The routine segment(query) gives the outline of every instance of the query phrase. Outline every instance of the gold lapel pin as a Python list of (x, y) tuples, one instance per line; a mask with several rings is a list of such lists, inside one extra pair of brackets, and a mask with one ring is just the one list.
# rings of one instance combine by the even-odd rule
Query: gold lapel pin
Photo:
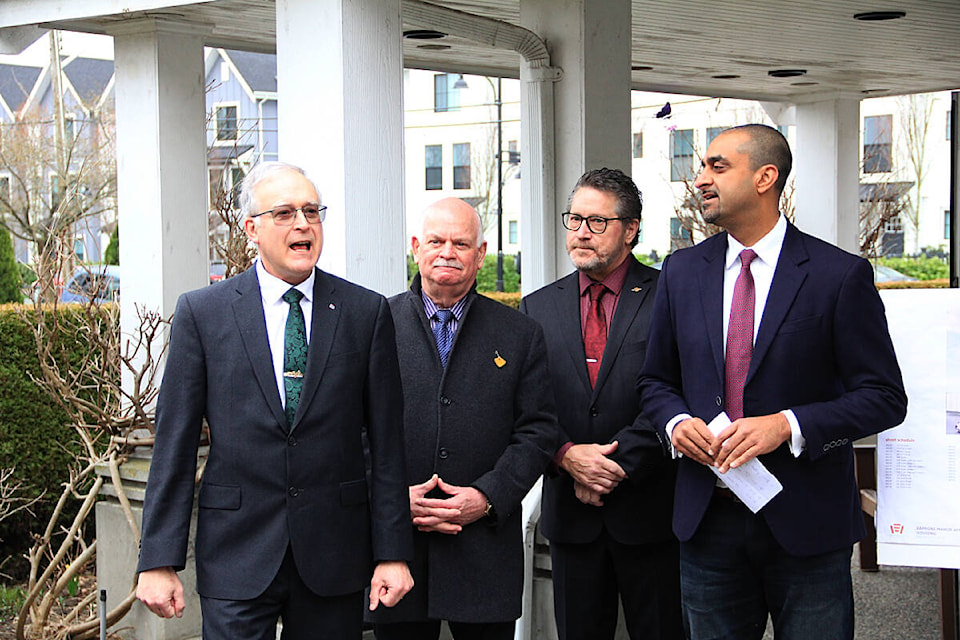
[(638, 292), (642, 290), (643, 289), (639, 287), (636, 287), (632, 288), (633, 293), (634, 292)]
[(292, 371), (286, 371), (282, 374), (284, 378), (292, 378), (296, 379), (303, 378), (303, 373), (297, 369)]
[(500, 355), (498, 351), (495, 351), (495, 357), (493, 361), (498, 368), (504, 367), (507, 361)]

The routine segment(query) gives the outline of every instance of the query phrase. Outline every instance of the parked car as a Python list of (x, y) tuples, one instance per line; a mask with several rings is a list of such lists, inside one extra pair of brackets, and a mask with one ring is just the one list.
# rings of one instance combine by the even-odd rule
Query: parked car
[(83, 265), (75, 268), (74, 272), (61, 291), (60, 301), (70, 303), (86, 303), (92, 300), (99, 302), (113, 302), (119, 300), (120, 286), (120, 271), (118, 266), (112, 265)]
[(916, 281), (919, 279), (904, 274), (896, 270), (891, 267), (874, 263), (873, 265), (875, 277), (875, 282), (879, 283), (890, 282), (912, 281)]

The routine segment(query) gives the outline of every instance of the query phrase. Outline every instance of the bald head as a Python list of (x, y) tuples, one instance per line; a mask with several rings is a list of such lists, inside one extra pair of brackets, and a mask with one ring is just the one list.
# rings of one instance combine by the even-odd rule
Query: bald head
[(434, 203), (425, 209), (421, 218), (421, 230), (412, 239), (413, 253), (419, 268), (423, 290), (433, 301), (443, 308), (450, 307), (466, 294), (474, 284), (478, 270), (482, 265), (486, 249), (479, 217), (475, 209), (459, 198), (445, 198)]

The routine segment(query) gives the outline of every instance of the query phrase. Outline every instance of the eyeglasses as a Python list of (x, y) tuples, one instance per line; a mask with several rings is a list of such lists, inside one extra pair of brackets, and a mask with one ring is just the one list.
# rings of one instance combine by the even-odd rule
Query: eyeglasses
[(609, 218), (596, 215), (584, 216), (578, 214), (567, 212), (561, 214), (563, 227), (571, 231), (578, 231), (585, 221), (590, 232), (596, 234), (603, 234), (607, 228), (608, 222), (616, 220), (628, 220), (631, 218), (625, 217), (611, 217)]
[(314, 224), (318, 224), (324, 221), (327, 207), (322, 205), (307, 204), (301, 207), (284, 206), (278, 207), (252, 215), (251, 218), (255, 218), (269, 214), (272, 218), (275, 225), (282, 226), (288, 226), (293, 224), (298, 212), (302, 212), (303, 216), (307, 223)]

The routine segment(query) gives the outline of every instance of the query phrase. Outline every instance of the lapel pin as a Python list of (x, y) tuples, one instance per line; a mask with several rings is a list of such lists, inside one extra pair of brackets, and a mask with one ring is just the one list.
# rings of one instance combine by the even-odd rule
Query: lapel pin
[(292, 371), (286, 371), (282, 374), (284, 378), (289, 378), (296, 379), (303, 378), (303, 373), (297, 369)]
[(642, 288), (640, 287), (636, 287), (632, 288), (633, 293), (634, 292), (638, 292), (642, 290)]
[(495, 351), (495, 355), (494, 362), (497, 367), (500, 368), (504, 367), (507, 361), (500, 355), (498, 351)]
[(329, 309), (334, 310), (336, 309), (336, 305), (334, 303), (330, 303), (328, 306)]

